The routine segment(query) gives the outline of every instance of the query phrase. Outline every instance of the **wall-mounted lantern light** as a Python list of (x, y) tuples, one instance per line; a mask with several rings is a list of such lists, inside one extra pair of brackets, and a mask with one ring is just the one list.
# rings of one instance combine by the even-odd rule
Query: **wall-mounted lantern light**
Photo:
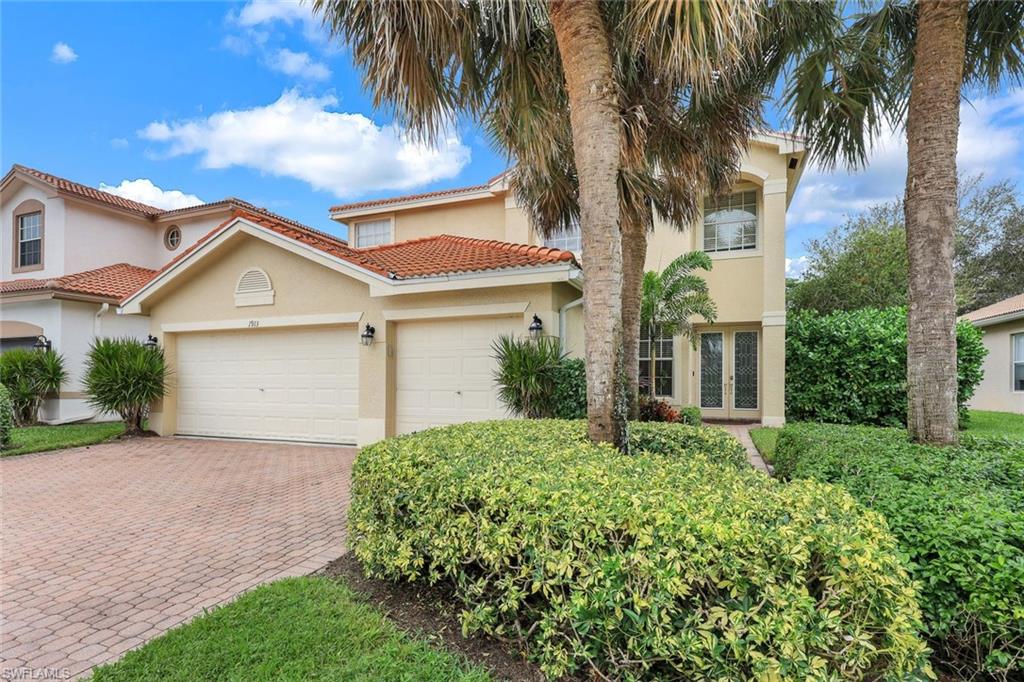
[(147, 338), (143, 345), (148, 348), (154, 350), (158, 348), (158, 339), (150, 333)]
[(543, 330), (543, 326), (542, 322), (538, 316), (534, 313), (533, 319), (528, 328), (528, 331), (531, 339), (537, 340), (541, 337)]
[(34, 343), (33, 348), (38, 351), (50, 351), (52, 348), (52, 342), (44, 335), (39, 335)]
[(366, 346), (370, 346), (373, 342), (374, 337), (375, 333), (375, 327), (371, 326), (370, 324), (366, 324), (364, 329), (360, 336), (360, 340), (362, 345)]

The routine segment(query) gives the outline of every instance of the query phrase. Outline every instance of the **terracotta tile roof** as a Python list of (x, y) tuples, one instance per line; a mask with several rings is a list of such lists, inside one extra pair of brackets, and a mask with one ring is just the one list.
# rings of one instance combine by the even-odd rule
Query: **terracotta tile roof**
[(152, 220), (166, 220), (206, 210), (221, 208), (232, 210), (240, 209), (252, 213), (261, 214), (306, 230), (318, 233), (329, 238), (334, 238), (328, 234), (314, 229), (241, 199), (230, 197), (217, 201), (171, 210), (165, 210), (134, 201), (19, 164), (14, 164), (8, 175), (15, 172), (22, 172), (43, 181), (60, 191), (138, 213)]
[(356, 252), (371, 260), (396, 279), (535, 266), (565, 262), (576, 263), (572, 252), (540, 246), (534, 246), (448, 235), (439, 235), (363, 249), (355, 249)]
[(87, 199), (150, 216), (154, 216), (163, 212), (161, 209), (128, 199), (25, 166), (16, 164), (12, 167), (12, 171), (19, 171), (27, 174), (48, 184), (61, 191)]
[(980, 322), (992, 318), (1001, 317), (1018, 313), (1020, 317), (1024, 317), (1024, 293), (1022, 293), (965, 314), (962, 318), (975, 322)]
[(412, 194), (357, 202), (333, 206), (329, 209), (332, 213), (397, 204), (411, 201), (457, 195), (485, 190), (489, 187), (489, 183), (434, 191), (416, 194)]
[(332, 206), (329, 212), (340, 212), (402, 203), (412, 201), (465, 194), (487, 190), (498, 181), (507, 176), (510, 171), (506, 170), (490, 178), (485, 182), (480, 184), (421, 193), (382, 198)]
[[(154, 277), (164, 273), (232, 224), (239, 217), (382, 276), (397, 280), (448, 274), (540, 266), (566, 262), (577, 264), (572, 252), (538, 246), (533, 246), (447, 235), (440, 235), (362, 249), (352, 248), (343, 240), (264, 215), (237, 210), (232, 216), (186, 249), (156, 272)], [(124, 295), (125, 299), (136, 290)]]
[(155, 275), (157, 271), (124, 263), (117, 264), (51, 279), (35, 278), (27, 278), (0, 282), (0, 293), (55, 292), (75, 293), (107, 298), (117, 301), (137, 290)]

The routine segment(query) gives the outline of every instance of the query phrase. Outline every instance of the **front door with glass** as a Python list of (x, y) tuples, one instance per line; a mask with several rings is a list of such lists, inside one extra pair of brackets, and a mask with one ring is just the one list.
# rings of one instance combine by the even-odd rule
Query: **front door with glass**
[(740, 329), (736, 330), (711, 330), (700, 333), (698, 372), (698, 385), (699, 403), (704, 417), (712, 419), (757, 419), (760, 415), (759, 392), (759, 331)]

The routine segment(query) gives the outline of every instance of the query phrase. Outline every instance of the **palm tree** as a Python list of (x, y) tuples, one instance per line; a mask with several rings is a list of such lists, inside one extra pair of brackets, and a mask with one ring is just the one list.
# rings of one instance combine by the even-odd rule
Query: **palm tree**
[(844, 22), (839, 11), (815, 27), (821, 41), (795, 67), (787, 96), (797, 129), (808, 136), (811, 150), (827, 168), (841, 161), (851, 166), (863, 165), (871, 139), (879, 133), (883, 123), (905, 125), (908, 143), (908, 165), (904, 205), (909, 260), (908, 363), (908, 430), (915, 441), (938, 444), (955, 444), (958, 440), (956, 397), (957, 382), (953, 256), (957, 190), (956, 159), (961, 91), (970, 85), (996, 89), (1005, 76), (1020, 82), (1024, 69), (1024, 4), (991, 0), (937, 0), (915, 3), (889, 1), (874, 10)]
[[(589, 434), (592, 440), (625, 444), (625, 413), (619, 400), (622, 369), (622, 256), (620, 172), (627, 131), (621, 118), (620, 89), (614, 70), (617, 56), (612, 40), (645, 53), (662, 81), (684, 83), (693, 97), (728, 79), (742, 58), (757, 14), (752, 5), (732, 0), (686, 4), (665, 0), (632, 4), (623, 12), (618, 4), (586, 0), (561, 0), (500, 3), (446, 0), (375, 3), (352, 0), (313, 0), (313, 8), (337, 36), (350, 45), (377, 105), (388, 104), (412, 133), (427, 141), (437, 139), (460, 111), (479, 119), (495, 141), (516, 140), (501, 146), (539, 181), (578, 188), (578, 210), (586, 263), (584, 296)], [(551, 134), (564, 123), (566, 109), (569, 113), (568, 134)], [(562, 212), (563, 222), (573, 218)]]
[(714, 323), (717, 314), (716, 307), (709, 294), (706, 281), (699, 274), (694, 274), (694, 270), (711, 271), (712, 261), (705, 252), (695, 251), (678, 256), (660, 273), (648, 270), (643, 276), (640, 312), (641, 329), (646, 330), (650, 351), (648, 384), (650, 397), (656, 398), (656, 382), (657, 340), (660, 336), (682, 336), (690, 339), (692, 347), (697, 348), (692, 319), (698, 316), (708, 323)]

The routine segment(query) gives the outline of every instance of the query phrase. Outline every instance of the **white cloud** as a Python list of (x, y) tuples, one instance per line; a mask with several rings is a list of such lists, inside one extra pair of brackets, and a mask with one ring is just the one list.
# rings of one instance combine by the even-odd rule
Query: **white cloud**
[(307, 52), (294, 52), (283, 47), (267, 60), (271, 68), (284, 74), (310, 80), (328, 80), (331, 75), (330, 69), (325, 65), (312, 59)]
[(279, 22), (289, 25), (301, 24), (306, 38), (312, 41), (322, 41), (326, 39), (328, 33), (323, 27), (321, 22), (315, 15), (307, 3), (303, 3), (298, 0), (250, 0), (241, 10), (236, 13), (229, 14), (229, 18), (239, 25), (246, 28), (253, 28)]
[(470, 151), (453, 132), (436, 147), (429, 147), (414, 141), (396, 126), (380, 126), (362, 114), (328, 111), (339, 103), (334, 96), (305, 97), (294, 90), (284, 92), (276, 102), (252, 109), (223, 111), (204, 118), (170, 122), (153, 122), (139, 133), (142, 138), (166, 145), (165, 152), (169, 157), (200, 153), (202, 167), (219, 169), (240, 166), (252, 168), (275, 176), (297, 178), (317, 189), (328, 191), (342, 199), (377, 190), (407, 189), (456, 176), (470, 160)]
[(170, 210), (198, 205), (204, 203), (197, 195), (187, 194), (179, 190), (164, 190), (154, 184), (150, 179), (142, 178), (133, 180), (122, 180), (119, 185), (113, 186), (101, 183), (99, 189), (119, 196), (163, 209)]
[[(788, 224), (794, 227), (819, 224), (829, 228), (842, 222), (845, 216), (854, 214), (871, 205), (903, 197), (906, 178), (906, 138), (903, 130), (887, 130), (876, 143), (865, 169), (855, 174), (841, 170), (825, 173), (814, 162), (805, 172), (789, 210)], [(997, 178), (1012, 177), (1021, 173), (1020, 161), (1024, 145), (1024, 89), (1016, 89), (1001, 95), (978, 99), (962, 105), (957, 159), (959, 172), (970, 175), (981, 173)]]
[(57, 42), (52, 49), (50, 60), (55, 63), (62, 64), (72, 63), (78, 59), (77, 53), (65, 42)]
[(785, 276), (788, 278), (793, 278), (798, 279), (802, 278), (809, 266), (808, 257), (806, 256), (800, 256), (796, 258), (786, 258), (785, 263)]

